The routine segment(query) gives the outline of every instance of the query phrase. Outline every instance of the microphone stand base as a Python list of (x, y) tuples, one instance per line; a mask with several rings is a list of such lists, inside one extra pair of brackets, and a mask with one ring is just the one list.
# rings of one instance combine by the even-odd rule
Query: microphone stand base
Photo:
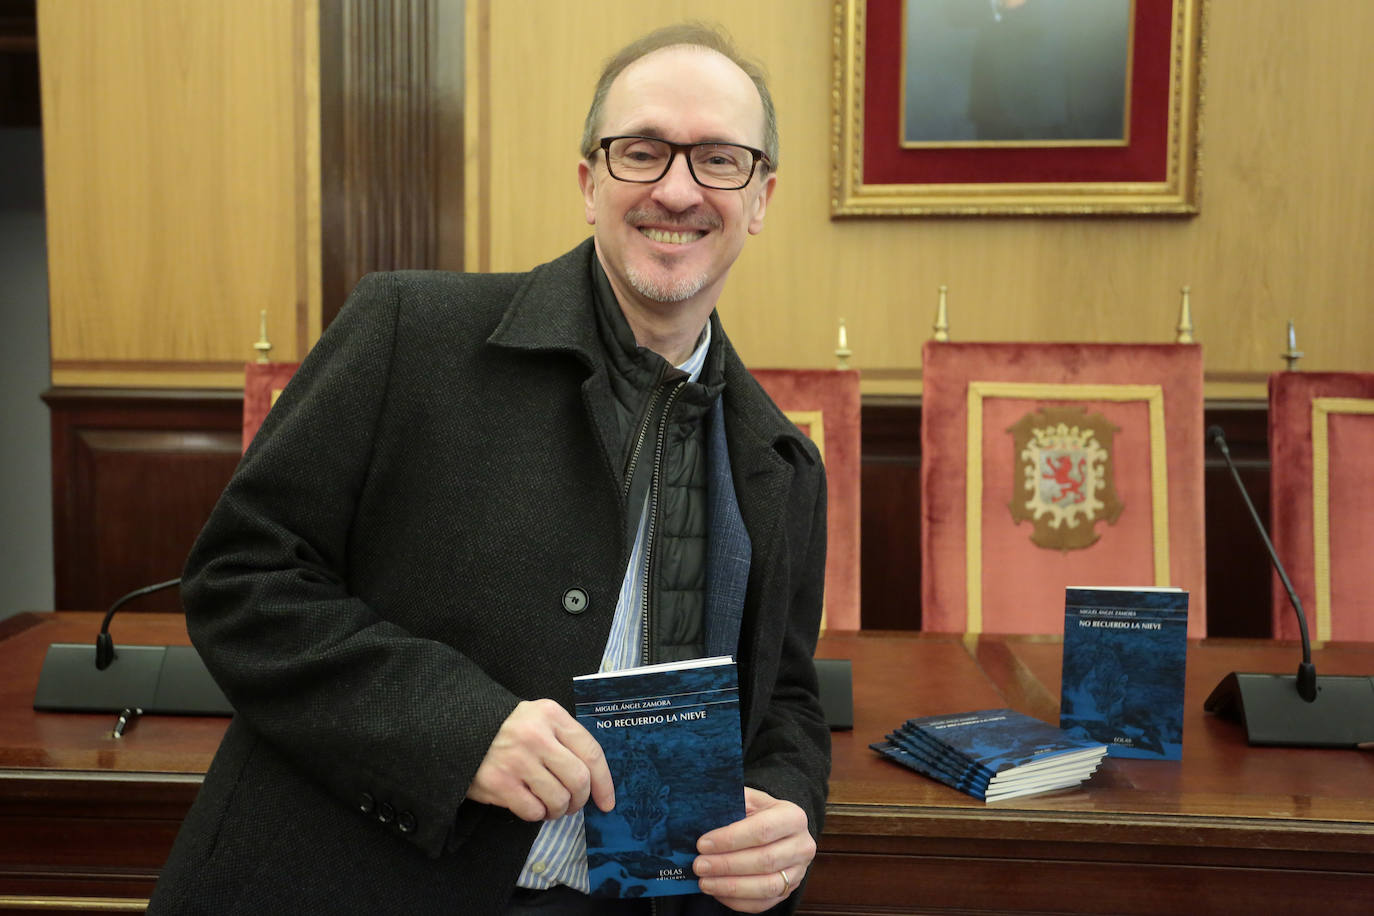
[(1221, 717), (1241, 722), (1246, 731), (1248, 743), (1252, 745), (1339, 748), (1353, 748), (1360, 744), (1374, 741), (1374, 677), (1321, 675), (1317, 677), (1318, 694), (1313, 702), (1305, 702), (1298, 693), (1296, 675), (1233, 672), (1225, 677), (1205, 700), (1204, 709)]
[(103, 671), (95, 667), (95, 647), (89, 644), (54, 643), (49, 647), (36, 688), (33, 706), (34, 710), (54, 712), (118, 713), (128, 709), (139, 709), (145, 714), (170, 714), (208, 716), (233, 714), (232, 707), (211, 677), (195, 649), (188, 646), (117, 646), (115, 660)]

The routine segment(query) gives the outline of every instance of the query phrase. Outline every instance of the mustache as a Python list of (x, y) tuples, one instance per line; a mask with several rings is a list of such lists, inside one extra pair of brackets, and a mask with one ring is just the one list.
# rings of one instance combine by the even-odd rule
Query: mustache
[(647, 224), (677, 230), (683, 229), (712, 231), (721, 229), (723, 223), (718, 214), (705, 211), (688, 210), (684, 213), (674, 214), (658, 207), (637, 207), (628, 211), (625, 216), (626, 222), (636, 225)]

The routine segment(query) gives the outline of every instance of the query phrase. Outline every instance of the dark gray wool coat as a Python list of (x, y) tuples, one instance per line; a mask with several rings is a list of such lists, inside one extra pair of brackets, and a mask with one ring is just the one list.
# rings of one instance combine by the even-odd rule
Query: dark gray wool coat
[[(183, 591), (191, 637), (237, 711), (162, 875), (150, 912), (167, 914), (388, 913), (483, 914), (500, 912), (538, 829), (506, 811), (464, 800), (467, 787), (500, 725), (520, 700), (549, 696), (571, 708), (570, 678), (598, 669), (629, 553), (616, 464), (603, 446), (614, 418), (592, 310), (591, 242), (526, 274), (484, 275), (408, 272), (366, 277), (302, 366), (246, 455), (190, 554)], [(825, 548), (825, 483), (818, 455), (757, 386), (721, 333), (726, 381), (722, 404), (735, 491), (753, 547), (738, 647), (747, 784), (801, 805), (819, 837), (829, 766), (829, 735), (820, 713), (811, 658), (819, 624)], [(590, 599), (582, 613), (565, 611), (563, 595), (582, 588)]]

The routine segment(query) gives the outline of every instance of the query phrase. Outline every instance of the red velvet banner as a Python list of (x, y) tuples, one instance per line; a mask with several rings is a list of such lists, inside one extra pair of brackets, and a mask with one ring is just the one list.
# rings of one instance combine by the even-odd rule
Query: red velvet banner
[[(771, 398), (814, 441), (821, 432), (820, 446), (825, 464), (828, 496), (827, 513), (827, 553), (825, 595), (826, 628), (831, 629), (858, 629), (860, 625), (860, 397), (859, 372), (854, 370), (758, 369), (751, 372)], [(808, 414), (818, 416), (820, 420), (808, 419)]]

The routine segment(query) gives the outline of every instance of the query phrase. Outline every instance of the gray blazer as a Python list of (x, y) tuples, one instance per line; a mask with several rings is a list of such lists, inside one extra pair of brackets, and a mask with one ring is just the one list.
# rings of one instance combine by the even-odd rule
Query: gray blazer
[[(597, 669), (629, 554), (616, 463), (607, 449), (615, 421), (593, 315), (589, 242), (527, 274), (484, 275), (408, 272), (367, 276), (301, 367), (242, 461), (188, 558), (183, 593), (191, 637), (237, 712), (159, 881), (151, 913), (499, 913), (538, 829), (503, 810), (464, 800), (466, 791), (498, 727), (521, 699), (550, 696), (571, 708), (571, 677)], [(825, 544), (825, 475), (814, 447), (784, 418), (744, 368), (723, 334), (726, 387), (713, 415), (723, 419), (738, 510), (752, 546), (738, 637), (746, 783), (801, 805), (819, 838), (829, 766), (829, 735), (820, 712), (812, 660), (820, 614)], [(587, 602), (563, 601), (572, 588), (584, 591)]]

